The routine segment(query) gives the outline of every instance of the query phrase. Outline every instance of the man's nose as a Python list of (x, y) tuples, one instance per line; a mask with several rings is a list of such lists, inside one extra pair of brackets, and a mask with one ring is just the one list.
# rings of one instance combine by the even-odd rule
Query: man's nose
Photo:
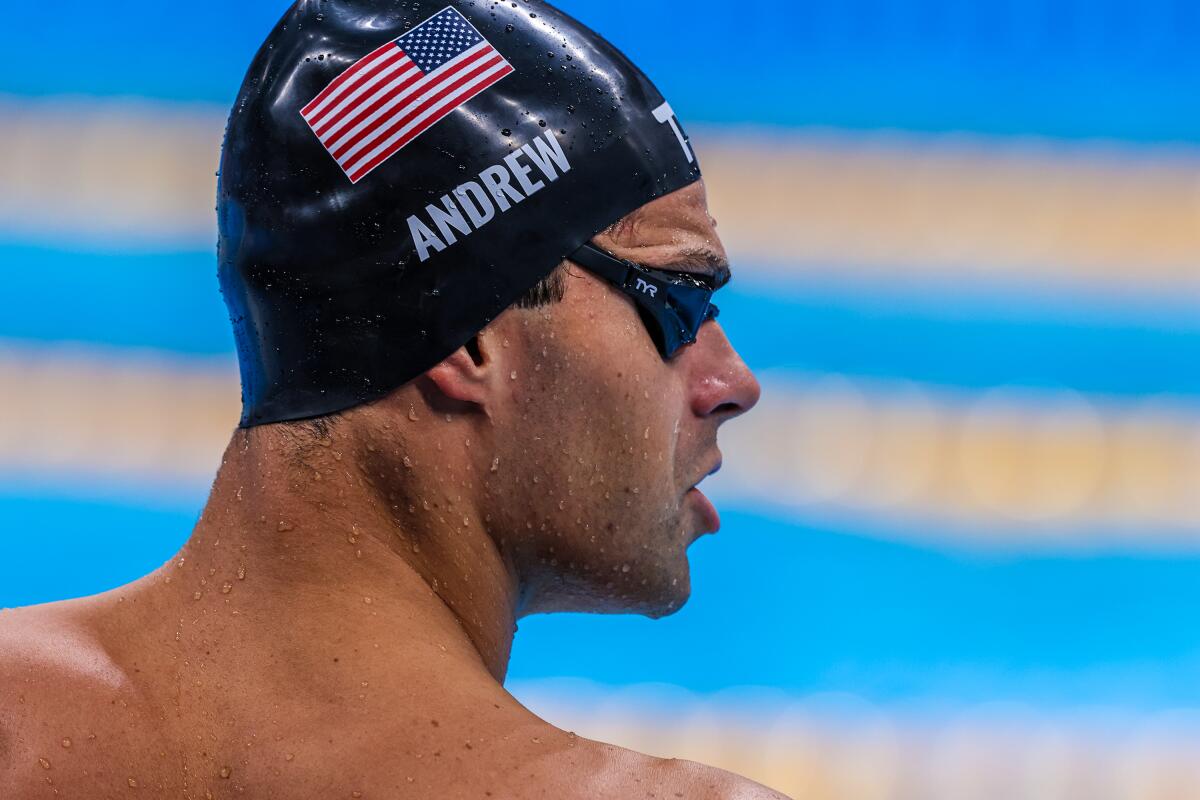
[(689, 361), (692, 411), (700, 417), (723, 416), (722, 422), (745, 413), (757, 404), (761, 395), (761, 388), (756, 378), (730, 343), (719, 323), (713, 321), (702, 326), (696, 342), (684, 351)]

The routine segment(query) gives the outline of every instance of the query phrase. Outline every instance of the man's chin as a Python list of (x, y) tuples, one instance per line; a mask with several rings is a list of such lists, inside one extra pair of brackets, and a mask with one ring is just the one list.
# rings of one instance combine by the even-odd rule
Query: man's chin
[(585, 613), (611, 615), (634, 614), (659, 619), (675, 614), (690, 600), (691, 591), (689, 571), (685, 568), (678, 573), (645, 576), (646, 584), (642, 585), (639, 581), (632, 585), (609, 584), (576, 586), (572, 590), (530, 600), (521, 616), (544, 613)]
[(627, 608), (626, 613), (636, 613), (652, 619), (659, 619), (670, 616), (681, 610), (690, 598), (691, 591), (689, 570), (685, 569), (663, 581), (656, 592), (648, 591), (642, 595), (640, 605)]
[(676, 600), (672, 600), (665, 606), (648, 609), (640, 612), (642, 615), (655, 620), (671, 616), (680, 611), (690, 598), (690, 594)]

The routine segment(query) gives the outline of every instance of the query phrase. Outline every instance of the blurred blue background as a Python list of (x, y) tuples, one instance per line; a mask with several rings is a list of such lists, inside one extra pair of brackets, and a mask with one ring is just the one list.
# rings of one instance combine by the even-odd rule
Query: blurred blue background
[[(1007, 796), (1188, 797), (1200, 778), (1172, 756), (1182, 734), (1096, 744), (1088, 709), (1105, 708), (1125, 731), (1162, 730), (1200, 707), (1200, 634), (1200, 388), (1200, 7), (1193, 2), (857, 0), (834, 4), (772, 1), (615, 4), (572, 0), (561, 5), (615, 41), (654, 78), (689, 128), (705, 166), (714, 208), (738, 266), (721, 321), (766, 388), (763, 406), (725, 435), (726, 469), (713, 484), (727, 525), (693, 547), (693, 601), (670, 619), (555, 617), (523, 620), (509, 677), (517, 694), (606, 732), (582, 696), (617, 697), (647, 683), (685, 707), (708, 709), (737, 687), (816, 718), (817, 735), (771, 756), (744, 754), (719, 735), (677, 739), (678, 748), (812, 797), (904, 797), (902, 787), (960, 786), (959, 798), (1010, 788)], [(0, 322), (0, 606), (26, 605), (105, 591), (159, 566), (187, 539), (238, 411), (232, 341), (215, 282), (212, 194), (223, 115), (258, 44), (285, 8), (280, 2), (222, 0), (177, 6), (129, 0), (117, 10), (71, 1), (6, 8), (8, 68), (0, 82), (0, 268), (6, 300)], [(888, 719), (897, 740), (926, 741), (926, 712), (959, 731), (929, 748), (965, 748), (981, 766), (949, 782), (939, 770), (865, 784), (848, 776), (904, 749), (878, 742), (878, 715), (862, 723), (863, 706)], [(1025, 731), (1063, 730), (1053, 779), (1030, 767), (1028, 783), (997, 783), (981, 753), (1008, 754), (991, 716), (970, 736), (954, 725), (1002, 702)], [(616, 735), (633, 744), (645, 726), (609, 705)], [(1124, 777), (1099, 789), (1080, 776), (1116, 762)]]

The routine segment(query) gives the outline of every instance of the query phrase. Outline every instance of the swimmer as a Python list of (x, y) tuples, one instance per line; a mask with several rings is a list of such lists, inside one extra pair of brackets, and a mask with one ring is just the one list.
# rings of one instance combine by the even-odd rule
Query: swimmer
[(780, 798), (779, 794), (735, 775), (696, 763), (651, 757), (561, 731), (524, 708), (503, 687), (518, 619), (554, 611), (672, 615), (690, 598), (687, 548), (720, 521), (698, 484), (721, 466), (717, 428), (756, 405), (760, 388), (719, 327), (714, 295), (731, 277), (690, 140), (665, 99), (641, 72), (602, 38), (544, 2), (481, 3), (468, 0), (300, 0), (287, 12), (253, 61), (229, 120), (218, 187), (219, 277), (232, 320), (242, 376), (244, 410), (194, 533), (176, 557), (147, 577), (97, 597), (7, 612), (0, 618), (0, 797), (345, 798)]

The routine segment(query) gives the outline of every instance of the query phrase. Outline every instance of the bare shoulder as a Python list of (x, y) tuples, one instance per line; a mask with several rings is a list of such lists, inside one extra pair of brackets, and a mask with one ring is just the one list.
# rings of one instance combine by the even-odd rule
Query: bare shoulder
[(23, 704), (22, 699), (44, 699), (61, 698), (65, 683), (76, 689), (88, 684), (103, 687), (118, 688), (125, 682), (124, 673), (113, 661), (78, 612), (80, 607), (71, 603), (59, 603), (33, 607), (0, 611), (0, 681), (6, 690), (0, 696), (0, 703)]
[(13, 774), (13, 770), (3, 768), (37, 759), (25, 750), (49, 736), (67, 721), (88, 714), (95, 701), (120, 689), (125, 683), (124, 676), (77, 618), (70, 604), (54, 604), (45, 606), (0, 611), (0, 773)]
[[(789, 800), (785, 795), (728, 771), (687, 760), (657, 758), (613, 745), (579, 738), (569, 757), (562, 753), (544, 764), (545, 786), (554, 788), (547, 796), (589, 798), (656, 798), (660, 800)], [(555, 786), (566, 778), (565, 784)]]
[(790, 800), (785, 795), (734, 773), (692, 761), (677, 759), (660, 760), (660, 768), (670, 776), (666, 781), (672, 784), (682, 784), (685, 788), (678, 791), (678, 797), (702, 800)]

